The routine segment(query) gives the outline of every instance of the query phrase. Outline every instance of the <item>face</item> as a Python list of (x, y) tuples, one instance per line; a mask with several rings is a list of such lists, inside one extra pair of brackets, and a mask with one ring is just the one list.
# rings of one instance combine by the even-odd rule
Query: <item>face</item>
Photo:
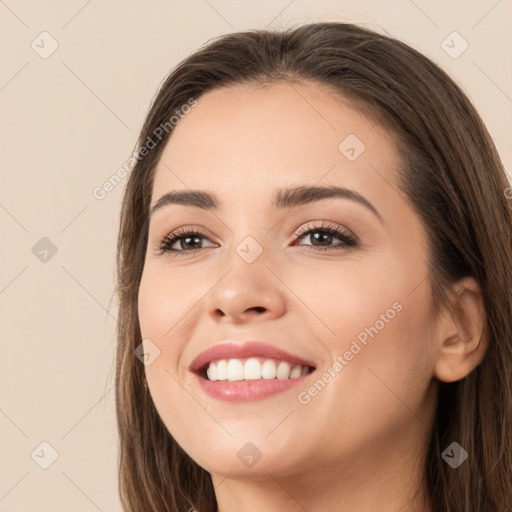
[[(152, 212), (144, 269), (139, 292), (139, 317), (142, 337), (159, 355), (145, 367), (149, 390), (162, 421), (181, 447), (201, 466), (214, 475), (281, 476), (310, 472), (323, 475), (329, 468), (349, 472), (356, 462), (370, 474), (377, 460), (398, 461), (426, 434), (425, 426), (434, 406), (432, 389), (434, 336), (425, 229), (398, 186), (399, 157), (390, 133), (318, 85), (277, 83), (263, 87), (238, 86), (207, 92), (173, 130), (156, 169), (151, 206), (170, 191), (201, 191), (214, 197), (217, 207), (168, 202)], [(232, 372), (226, 381), (208, 381), (191, 369), (198, 356), (209, 348), (229, 342), (238, 347), (255, 340), (289, 353), (255, 352), (206, 354), (206, 362), (226, 360)], [(260, 379), (249, 373), (243, 381), (231, 380), (253, 355), (263, 367), (269, 358), (285, 372), (287, 359), (291, 369), (299, 362), (306, 363), (288, 379)], [(338, 187), (339, 195), (286, 193), (306, 187)]]

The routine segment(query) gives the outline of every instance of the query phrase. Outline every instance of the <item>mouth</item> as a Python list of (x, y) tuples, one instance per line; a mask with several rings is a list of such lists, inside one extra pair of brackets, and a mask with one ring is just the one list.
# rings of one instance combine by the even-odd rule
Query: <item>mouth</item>
[(209, 362), (197, 371), (197, 374), (204, 379), (210, 381), (226, 381), (230, 382), (264, 380), (271, 380), (275, 379), (282, 380), (296, 379), (313, 372), (315, 368), (309, 365), (295, 364), (287, 361), (269, 358), (255, 357), (242, 359), (238, 358), (224, 359), (219, 359)]
[(195, 375), (201, 389), (209, 396), (220, 400), (237, 401), (260, 400), (290, 389), (302, 382), (315, 371), (316, 366), (312, 363), (278, 348), (265, 343), (252, 341), (241, 345), (230, 343), (224, 343), (210, 348), (198, 356), (191, 365), (190, 369)]

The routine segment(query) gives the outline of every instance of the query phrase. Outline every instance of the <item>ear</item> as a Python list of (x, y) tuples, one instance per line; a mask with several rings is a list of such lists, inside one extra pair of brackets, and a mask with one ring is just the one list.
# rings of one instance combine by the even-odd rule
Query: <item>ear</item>
[(489, 343), (489, 336), (486, 328), (487, 319), (481, 289), (477, 281), (472, 277), (466, 277), (456, 283), (453, 289), (453, 296), (449, 310), (443, 311), (438, 326), (438, 336), (437, 356), (434, 372), (436, 377), (442, 382), (453, 382), (465, 378), (474, 368), (480, 364), (484, 357)]

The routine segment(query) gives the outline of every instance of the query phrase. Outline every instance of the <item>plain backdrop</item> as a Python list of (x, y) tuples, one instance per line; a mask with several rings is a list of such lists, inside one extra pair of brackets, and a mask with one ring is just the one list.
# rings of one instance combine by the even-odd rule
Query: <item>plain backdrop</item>
[(316, 20), (353, 21), (399, 38), (437, 62), (462, 86), (474, 103), (492, 135), (509, 174), (511, 170), (512, 84), (510, 53), (512, 46), (512, 1), (381, 0), (276, 0), (239, 1), (229, 0), (154, 1), (62, 0), (49, 2), (4, 0), (0, 2), (0, 122), (1, 126), (0, 181), (0, 316), (1, 326), (0, 391), (0, 512), (120, 512), (116, 469), (117, 441), (114, 408), (114, 355), (117, 310), (113, 297), (115, 248), (124, 181), (99, 200), (93, 194), (130, 156), (150, 102), (166, 74), (180, 61), (210, 39), (221, 34), (253, 28), (282, 28)]

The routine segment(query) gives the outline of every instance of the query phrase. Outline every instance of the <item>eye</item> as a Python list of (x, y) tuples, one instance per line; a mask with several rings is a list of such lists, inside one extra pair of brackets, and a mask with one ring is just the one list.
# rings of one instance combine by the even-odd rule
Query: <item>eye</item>
[[(175, 253), (172, 255), (181, 255), (187, 252), (188, 253), (193, 252), (202, 248), (196, 246), (201, 245), (201, 239), (203, 238), (207, 239), (206, 235), (195, 229), (187, 228), (180, 228), (180, 229), (168, 235), (158, 244), (158, 248), (161, 254), (166, 253)], [(174, 244), (182, 248), (173, 248)]]
[[(321, 223), (320, 225), (313, 224), (304, 225), (298, 232), (294, 233), (298, 240), (309, 237), (312, 242), (308, 247), (321, 251), (328, 250), (338, 250), (357, 246), (357, 239), (349, 232), (343, 228), (334, 225)], [(180, 229), (166, 236), (158, 245), (159, 254), (168, 253), (174, 255), (182, 255), (196, 251), (201, 249), (202, 239), (210, 240), (205, 234), (198, 230), (191, 228), (180, 228)], [(336, 245), (330, 245), (334, 239), (341, 240), (341, 243)]]
[[(314, 223), (303, 226), (295, 235), (299, 239), (306, 239), (307, 236), (311, 240), (312, 244), (308, 246), (320, 251), (325, 250), (339, 250), (357, 246), (357, 240), (354, 235), (353, 235), (345, 229), (334, 225), (321, 223), (320, 225), (315, 225)], [(335, 238), (341, 240), (342, 244), (330, 245)]]

